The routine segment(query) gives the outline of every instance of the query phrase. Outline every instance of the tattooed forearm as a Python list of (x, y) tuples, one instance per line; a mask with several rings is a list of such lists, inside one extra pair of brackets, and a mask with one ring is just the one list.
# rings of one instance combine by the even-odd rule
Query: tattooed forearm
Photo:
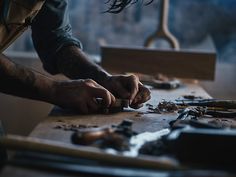
[(49, 86), (50, 80), (44, 76), (38, 73), (36, 73), (26, 68), (12, 62), (3, 55), (0, 55), (0, 92), (17, 96), (41, 100), (45, 100), (47, 96), (47, 90)]
[(89, 78), (94, 80), (99, 83), (106, 79), (110, 75), (105, 71), (101, 68), (101, 67), (90, 61), (87, 57), (78, 47), (74, 46), (67, 46), (69, 47), (65, 47), (58, 53), (57, 57), (58, 61), (58, 70), (62, 73), (68, 77), (72, 79), (85, 79)]

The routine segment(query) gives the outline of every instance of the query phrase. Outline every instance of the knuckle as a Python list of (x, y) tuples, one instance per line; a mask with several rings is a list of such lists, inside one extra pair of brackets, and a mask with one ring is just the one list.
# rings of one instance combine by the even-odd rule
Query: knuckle
[(92, 79), (87, 79), (85, 80), (84, 81), (84, 85), (86, 86), (90, 86), (95, 83), (94, 82)]
[(91, 79), (85, 79), (85, 83), (92, 83), (94, 81)]
[(104, 90), (104, 94), (107, 98), (110, 94), (111, 93), (107, 90)]
[(129, 76), (130, 79), (136, 81), (137, 79), (137, 77), (136, 76), (132, 74), (132, 75)]
[(103, 99), (107, 101), (105, 102), (109, 102), (110, 94), (111, 93), (107, 90), (104, 90), (103, 95)]

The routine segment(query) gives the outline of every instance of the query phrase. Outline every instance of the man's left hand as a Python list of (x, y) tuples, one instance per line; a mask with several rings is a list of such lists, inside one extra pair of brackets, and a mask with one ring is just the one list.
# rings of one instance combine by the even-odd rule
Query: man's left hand
[(143, 106), (143, 103), (147, 101), (151, 98), (150, 94), (150, 90), (143, 85), (139, 80), (137, 76), (133, 75), (116, 75), (112, 76), (109, 76), (108, 79), (101, 84), (106, 88), (118, 98), (129, 99), (130, 101), (130, 107), (136, 109), (137, 109)]

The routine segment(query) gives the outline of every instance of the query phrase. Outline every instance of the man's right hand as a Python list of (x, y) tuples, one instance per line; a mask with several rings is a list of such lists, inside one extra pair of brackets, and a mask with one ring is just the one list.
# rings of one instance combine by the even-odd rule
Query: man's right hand
[(106, 89), (94, 81), (90, 79), (85, 79), (87, 80), (82, 80), (60, 81), (56, 81), (54, 85), (53, 83), (53, 88), (51, 94), (51, 100), (50, 102), (64, 108), (68, 108), (76, 110), (84, 114), (96, 112), (101, 108), (101, 107), (102, 106), (97, 103), (96, 98), (102, 98), (103, 100), (103, 105), (101, 105), (105, 108), (110, 106), (115, 103), (115, 97)]

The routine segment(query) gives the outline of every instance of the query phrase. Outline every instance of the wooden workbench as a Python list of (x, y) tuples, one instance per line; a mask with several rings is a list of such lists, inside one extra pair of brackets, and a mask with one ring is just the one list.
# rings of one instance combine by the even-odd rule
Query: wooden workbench
[[(117, 124), (121, 122), (122, 120), (127, 119), (133, 120), (133, 127), (135, 131), (139, 132), (151, 131), (155, 131), (160, 130), (169, 126), (169, 121), (175, 119), (176, 119), (176, 113), (170, 114), (163, 114), (149, 113), (146, 105), (140, 109), (136, 110), (131, 109), (127, 109), (122, 112), (118, 113), (103, 115), (105, 114), (84, 115), (68, 114), (62, 110), (58, 109), (54, 109), (50, 114), (48, 119), (40, 123), (33, 131), (30, 135), (31, 136), (35, 137), (61, 141), (65, 142), (69, 142), (70, 140), (69, 136), (71, 135), (71, 132), (65, 131), (59, 129), (55, 129), (56, 126), (65, 124), (88, 125), (95, 125), (99, 126), (106, 125)], [(177, 89), (168, 91), (166, 90), (151, 90), (151, 100), (147, 102), (155, 106), (163, 99), (167, 100), (167, 101), (176, 99), (183, 95), (189, 94), (193, 94), (197, 96), (201, 96), (205, 98), (210, 98), (206, 91), (196, 84), (188, 84)]]
[[(118, 113), (103, 115), (104, 114), (86, 115), (66, 115), (64, 111), (57, 109), (52, 112), (46, 120), (38, 124), (29, 136), (40, 138), (59, 141), (63, 142), (70, 143), (70, 137), (72, 132), (61, 129), (54, 128), (60, 125), (71, 124), (94, 125), (100, 126), (105, 125), (116, 124), (120, 123), (124, 119), (128, 119), (133, 120), (133, 127), (135, 131), (140, 132), (151, 131), (155, 131), (160, 130), (169, 126), (169, 121), (177, 118), (177, 114), (161, 114), (149, 113), (146, 104), (144, 107), (138, 110), (127, 109), (122, 112)], [(167, 100), (174, 100), (183, 95), (189, 94), (206, 98), (211, 98), (199, 85), (195, 84), (186, 84), (175, 90), (156, 90), (152, 89), (151, 92), (152, 99), (147, 103), (149, 103), (155, 106), (163, 99)], [(10, 166), (4, 167), (1, 173), (0, 177), (4, 177), (8, 176), (15, 177), (19, 177), (32, 176), (37, 177), (46, 176), (50, 177), (57, 176), (67, 176), (69, 175), (58, 173), (59, 174), (40, 170), (25, 169), (23, 168)]]

